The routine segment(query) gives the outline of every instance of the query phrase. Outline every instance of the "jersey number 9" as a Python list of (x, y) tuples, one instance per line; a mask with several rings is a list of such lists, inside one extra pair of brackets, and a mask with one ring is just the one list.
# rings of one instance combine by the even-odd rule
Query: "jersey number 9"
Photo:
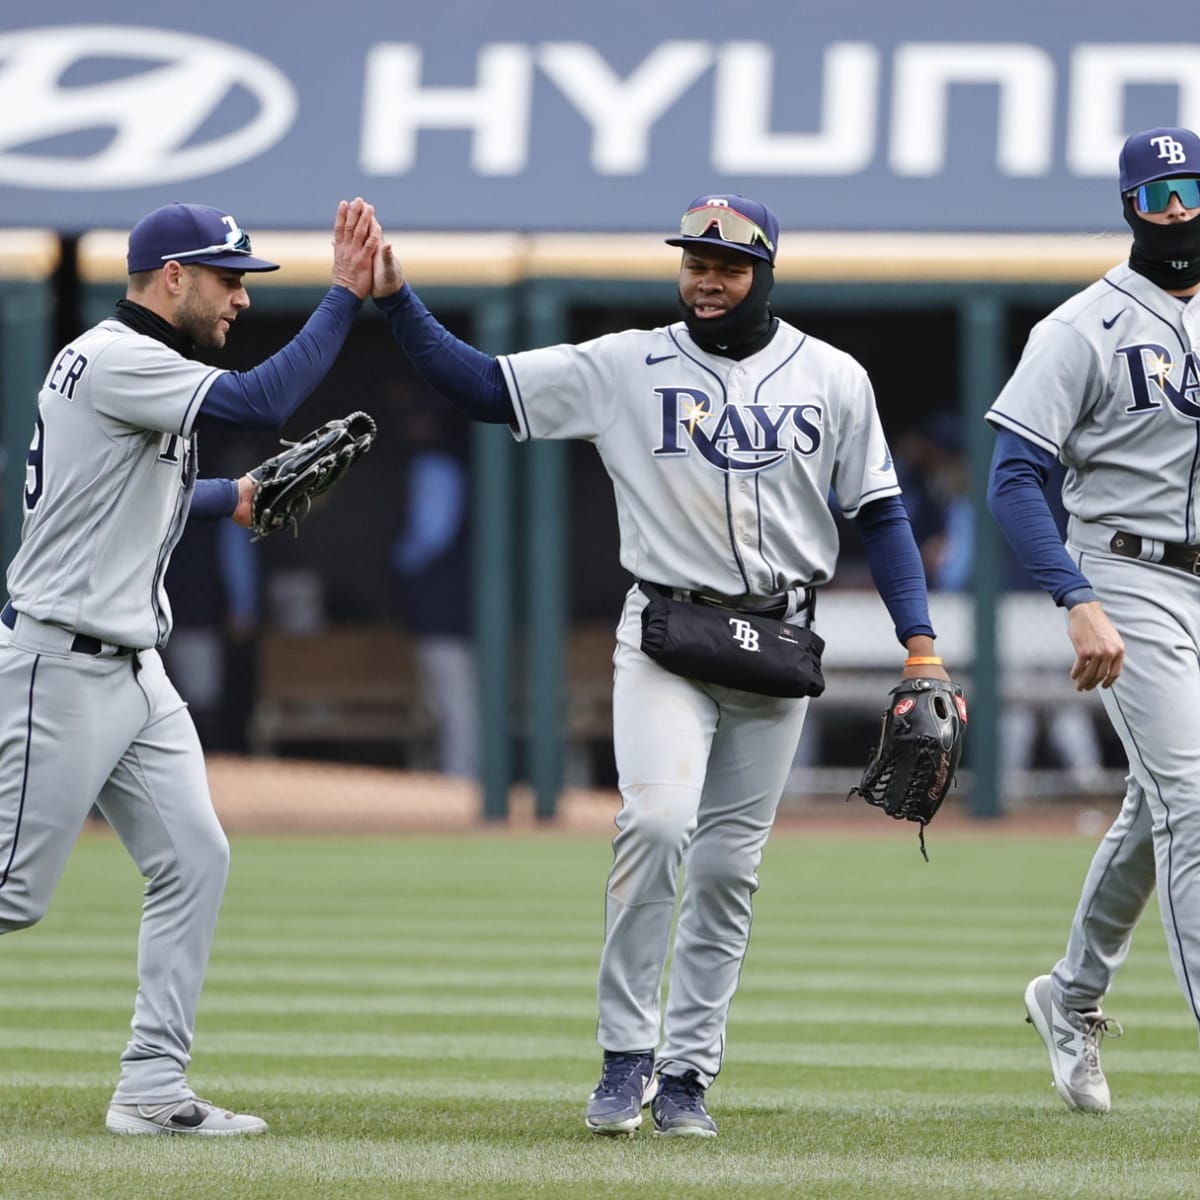
[(37, 419), (33, 438), (27, 458), (26, 483), (24, 494), (26, 510), (33, 510), (41, 497), (43, 485), (44, 431), (43, 422), (39, 415)]

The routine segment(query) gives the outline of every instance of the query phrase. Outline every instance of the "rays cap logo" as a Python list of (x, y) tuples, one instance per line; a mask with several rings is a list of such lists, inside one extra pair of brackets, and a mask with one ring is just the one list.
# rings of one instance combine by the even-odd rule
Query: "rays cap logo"
[(1186, 128), (1159, 127), (1133, 134), (1125, 142), (1119, 155), (1119, 187), (1123, 196), (1149, 182), (1173, 176), (1200, 176), (1200, 136)]
[(232, 216), (216, 208), (196, 204), (174, 203), (157, 209), (142, 218), (130, 232), (127, 262), (128, 273), (161, 269), (167, 261), (226, 268), (239, 271), (262, 272), (278, 270), (280, 265), (252, 255), (249, 237)]
[(285, 75), (269, 61), (240, 47), (198, 35), (136, 26), (102, 25), (62, 25), (0, 34), (0, 184), (59, 190), (117, 189), (162, 184), (224, 171), (257, 156), (278, 142), (292, 126), (298, 107), (295, 90)]

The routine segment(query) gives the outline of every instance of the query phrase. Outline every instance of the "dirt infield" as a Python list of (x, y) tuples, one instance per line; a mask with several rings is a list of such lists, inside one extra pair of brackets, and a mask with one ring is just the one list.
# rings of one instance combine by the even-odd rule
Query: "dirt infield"
[[(221, 756), (208, 757), (208, 776), (216, 809), (227, 831), (281, 829), (318, 832), (334, 831), (471, 830), (492, 824), (482, 820), (482, 791), (471, 782), (441, 775), (307, 760)], [(554, 826), (566, 829), (609, 829), (620, 802), (616, 793), (572, 791), (563, 796)], [(527, 788), (516, 787), (511, 794), (509, 826), (529, 828), (535, 825), (532, 796)]]
[[(541, 828), (612, 835), (620, 800), (617, 792), (568, 789), (561, 798), (558, 813), (552, 822), (535, 820), (531, 791), (522, 785), (511, 790), (509, 820), (499, 823), (483, 821), (480, 789), (470, 782), (433, 774), (296, 759), (209, 756), (208, 771), (214, 803), (227, 831), (366, 832), (417, 831), (441, 832)], [(1117, 812), (1119, 797), (1113, 796), (1101, 806), (1044, 802), (996, 819), (970, 817), (963, 798), (954, 795), (936, 818), (938, 831), (1098, 837)], [(782, 807), (777, 828), (816, 832), (854, 832), (862, 835), (895, 836), (897, 825), (866, 804), (824, 800)]]

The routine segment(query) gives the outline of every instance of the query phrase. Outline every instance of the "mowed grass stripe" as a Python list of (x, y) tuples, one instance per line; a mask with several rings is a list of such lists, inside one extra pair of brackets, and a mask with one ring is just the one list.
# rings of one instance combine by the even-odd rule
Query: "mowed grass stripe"
[[(434, 929), (409, 912), (401, 910), (385, 918), (376, 916), (372, 923), (353, 922), (320, 935), (297, 920), (260, 918), (253, 933), (219, 927), (216, 945), (232, 958), (269, 955), (277, 960), (311, 960), (315, 948), (335, 949), (349, 960), (385, 960), (401, 953), (487, 960), (504, 956), (505, 948), (524, 938), (532, 961), (583, 957), (597, 951), (603, 935), (603, 922), (591, 919), (565, 923), (553, 931), (511, 916), (471, 925), (440, 925)], [(888, 964), (1014, 960), (1039, 941), (1061, 950), (1065, 935), (1061, 922), (1046, 926), (1046, 934), (1006, 913), (1004, 930), (984, 937), (945, 928), (940, 918), (908, 919), (901, 913), (888, 914), (889, 939), (881, 941), (877, 913), (874, 928), (856, 929), (832, 919), (842, 933), (838, 937), (814, 938), (808, 929), (769, 928), (760, 934), (764, 910), (781, 910), (783, 901), (760, 893), (756, 901), (754, 955), (766, 962), (794, 959), (799, 951), (829, 962), (852, 962), (869, 951)], [(56, 912), (39, 927), (39, 942), (86, 960), (133, 959), (126, 935), (113, 931), (113, 920), (125, 920), (130, 910), (128, 905), (109, 914), (102, 929), (86, 933), (63, 929)], [(14, 947), (17, 958), (41, 958), (42, 953)], [(805, 911), (803, 921), (828, 918)], [(916, 940), (923, 939), (929, 944), (917, 955)]]
[[(592, 988), (534, 996), (496, 992), (447, 995), (423, 988), (365, 992), (348, 983), (345, 990), (304, 991), (290, 994), (214, 984), (203, 1005), (206, 1026), (282, 1016), (296, 1018), (295, 1026), (344, 1017), (380, 1024), (402, 1018), (491, 1018), (517, 1030), (523, 1022), (545, 1029), (547, 1022), (592, 1023), (596, 999)], [(794, 1035), (806, 1029), (820, 1029), (819, 1038), (840, 1040), (844, 1036), (860, 1040), (874, 1032), (878, 1040), (887, 1041), (912, 1024), (911, 1012), (900, 1006), (881, 1011), (869, 1001), (843, 1002), (835, 992), (820, 996), (798, 995), (767, 1003), (761, 988), (735, 1002), (731, 1025), (745, 1037)], [(82, 985), (29, 995), (26, 988), (0, 989), (0, 1027), (42, 1027), (50, 1013), (102, 1016), (125, 1013), (132, 1005), (133, 987), (89, 988)], [(1016, 1029), (1024, 1025), (1024, 1010), (1017, 998), (1001, 1003), (945, 1002), (922, 1002), (922, 1019), (938, 1027), (942, 1037), (951, 1039), (957, 1034), (996, 1040), (1005, 1028)], [(1195, 1022), (1174, 997), (1160, 1012), (1143, 1007), (1120, 1011), (1140, 1041), (1156, 1030), (1194, 1032)]]
[(1196, 1039), (1150, 912), (1108, 1009), (1125, 1021), (1129, 1036), (1104, 1048), (1119, 1111), (1099, 1122), (1071, 1115), (1052, 1092), (1043, 1048), (1023, 1021), (1022, 988), (1059, 955), (1091, 843), (987, 837), (939, 837), (926, 867), (905, 840), (774, 837), (764, 863), (750, 955), (732, 1011), (725, 1068), (710, 1098), (722, 1137), (704, 1147), (649, 1138), (606, 1144), (582, 1129), (582, 1106), (598, 1069), (594, 998), (608, 839), (563, 837), (235, 838), (233, 871), (202, 1005), (191, 1077), (199, 1092), (261, 1112), (273, 1132), (251, 1146), (110, 1138), (101, 1125), (128, 1028), (140, 883), (111, 837), (83, 839), (44, 927), (6, 939), (0, 998), (0, 1165), (4, 1200), (153, 1197), (179, 1192), (254, 1200), (329, 1198), (685, 1197), (745, 1200), (789, 1196), (841, 1200), (911, 1197), (1167, 1198), (1194, 1194), (1194, 1128), (1200, 1116)]
[[(457, 1037), (451, 1046), (441, 1034), (323, 1034), (312, 1030), (301, 1037), (291, 1034), (213, 1032), (204, 1037), (204, 1052), (212, 1057), (248, 1055), (258, 1059), (302, 1060), (351, 1058), (380, 1063), (395, 1060), (427, 1061), (432, 1054), (446, 1062), (462, 1060), (500, 1062), (565, 1058), (591, 1063), (596, 1055), (580, 1056), (578, 1039), (561, 1034), (521, 1036), (507, 1032), (502, 1041), (489, 1034)], [(735, 1046), (740, 1063), (776, 1066), (879, 1070), (896, 1069), (937, 1072), (1028, 1072), (1034, 1065), (1043, 1074), (1041, 1052), (1028, 1043), (1019, 1051), (1007, 1043), (990, 1047), (948, 1044), (918, 1048), (879, 1041), (824, 1043), (756, 1043), (743, 1039)], [(89, 1051), (95, 1044), (95, 1032), (63, 1030), (44, 1032), (0, 1029), (0, 1050), (36, 1050), (54, 1054)], [(1111, 1055), (1113, 1066), (1156, 1073), (1196, 1077), (1196, 1066), (1178, 1048), (1166, 1051), (1142, 1051), (1124, 1048), (1119, 1056)]]
[[(445, 941), (415, 942), (399, 936), (365, 939), (350, 936), (340, 941), (295, 940), (286, 938), (239, 939), (222, 934), (218, 940), (218, 966), (227, 971), (304, 971), (306, 977), (337, 979), (351, 970), (367, 981), (412, 970), (412, 964), (501, 968), (512, 963), (513, 943), (511, 933), (504, 939), (458, 939), (449, 946)], [(1014, 933), (1011, 948), (999, 949), (994, 945), (955, 945), (938, 934), (937, 945), (922, 951), (916, 962), (912, 946), (880, 947), (871, 960), (902, 975), (918, 965), (922, 972), (975, 973), (983, 969), (993, 976), (1009, 968), (1021, 975), (1031, 963), (1029, 935), (1019, 941)], [(22, 962), (24, 974), (33, 975), (40, 970), (65, 972), (64, 978), (125, 974), (135, 959), (116, 939), (99, 951), (92, 939), (74, 946), (62, 939), (40, 938), (47, 946), (15, 953), (10, 961)], [(747, 969), (858, 968), (869, 947), (857, 943), (834, 946), (812, 944), (799, 937), (788, 942), (753, 941)], [(584, 930), (582, 936), (556, 942), (538, 937), (536, 943), (521, 942), (521, 966), (530, 967), (568, 965), (594, 975), (600, 942)], [(55, 950), (70, 954), (70, 963), (45, 963), (45, 951), (51, 942)], [(318, 950), (336, 956), (336, 961), (319, 962)]]
[[(582, 1072), (577, 1063), (562, 1064), (552, 1058), (539, 1074), (507, 1080), (459, 1071), (434, 1080), (407, 1070), (371, 1073), (346, 1071), (344, 1063), (330, 1063), (335, 1070), (315, 1070), (310, 1062), (303, 1071), (274, 1070), (270, 1077), (272, 1091), (265, 1090), (261, 1073), (224, 1066), (207, 1072), (213, 1091), (250, 1100), (265, 1111), (303, 1099), (321, 1107), (327, 1099), (371, 1098), (400, 1104), (439, 1100), (463, 1102), (518, 1100), (557, 1102), (578, 1116), (594, 1081), (590, 1065)], [(889, 1111), (914, 1117), (921, 1113), (944, 1117), (947, 1105), (944, 1095), (884, 1085), (866, 1069), (846, 1072), (816, 1070), (799, 1077), (745, 1086), (722, 1076), (719, 1094), (714, 1092), (712, 1106), (717, 1115), (755, 1110), (790, 1112), (809, 1118), (857, 1116)], [(1000, 1124), (1035, 1113), (1077, 1121), (1059, 1102), (1050, 1085), (1048, 1071), (1033, 1071), (1026, 1075), (1015, 1072), (989, 1074), (987, 1093), (956, 1095), (954, 1111), (971, 1111)], [(17, 1068), (0, 1069), (0, 1087), (40, 1092), (44, 1096), (68, 1089), (95, 1094), (90, 1124), (98, 1121), (113, 1084), (108, 1062), (83, 1071), (76, 1062), (45, 1071)], [(1162, 1096), (1156, 1086), (1157, 1072), (1122, 1068), (1123, 1087), (1118, 1094), (1122, 1115), (1110, 1117), (1090, 1135), (1103, 1139), (1114, 1129), (1148, 1114), (1157, 1114), (1167, 1125), (1184, 1123), (1195, 1110), (1187, 1105), (1181, 1115), (1177, 1099)], [(1015, 1099), (1001, 1109), (1000, 1096)]]
[[(342, 983), (319, 975), (310, 980), (303, 970), (272, 972), (274, 979), (252, 979), (244, 972), (227, 973), (215, 965), (208, 980), (209, 1003), (218, 1003), (222, 993), (247, 1002), (269, 982), (281, 988), (304, 987), (306, 995), (335, 997), (343, 992), (384, 997), (394, 991), (436, 997), (444, 991), (456, 1003), (469, 993), (478, 994), (480, 1004), (485, 1007), (489, 995), (519, 997), (528, 993), (528, 972), (521, 968), (475, 972), (409, 964), (409, 972), (366, 981), (358, 987), (353, 969), (348, 969)], [(969, 972), (888, 978), (889, 1008), (912, 1003), (935, 1009), (953, 999), (955, 1009), (978, 1002), (984, 1006), (1015, 1007), (1023, 1012), (1022, 997), (1030, 972), (1009, 972), (985, 975)], [(845, 997), (854, 995), (863, 979), (862, 972), (794, 969), (769, 971), (749, 963), (743, 973), (747, 1004), (761, 999), (778, 1004), (788, 1003), (837, 1009)], [(594, 1001), (595, 988), (594, 971), (547, 971), (538, 981), (541, 994), (554, 994), (567, 1004), (585, 992)], [(55, 994), (90, 996), (99, 1004), (120, 1003), (135, 978), (132, 970), (123, 981), (106, 980), (102, 986), (90, 986), (83, 980), (68, 981), (59, 988), (51, 977), (42, 980), (54, 986)], [(50, 1008), (56, 1001), (31, 994), (25, 982), (0, 987), (0, 1007), (43, 1004)]]
[[(52, 1149), (21, 1140), (9, 1156), (37, 1178), (60, 1175), (87, 1161), (92, 1189), (59, 1193), (63, 1197), (109, 1194), (162, 1195), (164, 1158), (173, 1177), (193, 1181), (219, 1170), (223, 1183), (241, 1200), (287, 1196), (298, 1179), (320, 1188), (319, 1195), (347, 1197), (492, 1196), (646, 1196), (681, 1193), (691, 1198), (767, 1195), (775, 1197), (849, 1195), (865, 1196), (1001, 1198), (1044, 1194), (1045, 1168), (1037, 1157), (1000, 1158), (983, 1178), (971, 1167), (973, 1147), (948, 1138), (913, 1141), (910, 1128), (902, 1128), (884, 1145), (861, 1145), (828, 1151), (804, 1138), (785, 1147), (758, 1144), (732, 1154), (719, 1143), (584, 1143), (575, 1155), (560, 1157), (544, 1144), (508, 1144), (485, 1156), (466, 1156), (458, 1139), (412, 1141), (355, 1139), (318, 1145), (280, 1141), (268, 1162), (245, 1143), (210, 1147), (175, 1142), (168, 1146), (93, 1144), (74, 1138)], [(1070, 1197), (1113, 1195), (1148, 1200), (1194, 1195), (1194, 1178), (1185, 1170), (1155, 1162), (1132, 1146), (1097, 1190), (1094, 1178), (1095, 1158), (1077, 1149), (1062, 1156), (1058, 1195)], [(1053, 1144), (1038, 1144), (1035, 1149), (1049, 1156), (1057, 1153)], [(880, 1179), (887, 1180), (888, 1192), (877, 1189)]]

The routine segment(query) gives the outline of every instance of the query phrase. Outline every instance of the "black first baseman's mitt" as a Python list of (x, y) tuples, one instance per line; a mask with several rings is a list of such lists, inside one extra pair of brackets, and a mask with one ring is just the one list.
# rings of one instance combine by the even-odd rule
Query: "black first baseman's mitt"
[(883, 714), (880, 739), (858, 785), (852, 788), (847, 798), (857, 793), (869, 803), (881, 807), (890, 816), (920, 823), (920, 849), (925, 858), (924, 828), (934, 817), (953, 783), (961, 755), (968, 709), (960, 686), (933, 678), (912, 678), (903, 681), (892, 690), (889, 706)]
[(257, 485), (251, 507), (251, 529), (255, 541), (290, 526), (298, 536), (298, 523), (310, 510), (312, 499), (331, 488), (370, 447), (376, 435), (376, 422), (365, 412), (355, 412), (343, 418), (328, 422), (296, 442), (284, 442), (286, 449), (263, 462), (248, 473)]

